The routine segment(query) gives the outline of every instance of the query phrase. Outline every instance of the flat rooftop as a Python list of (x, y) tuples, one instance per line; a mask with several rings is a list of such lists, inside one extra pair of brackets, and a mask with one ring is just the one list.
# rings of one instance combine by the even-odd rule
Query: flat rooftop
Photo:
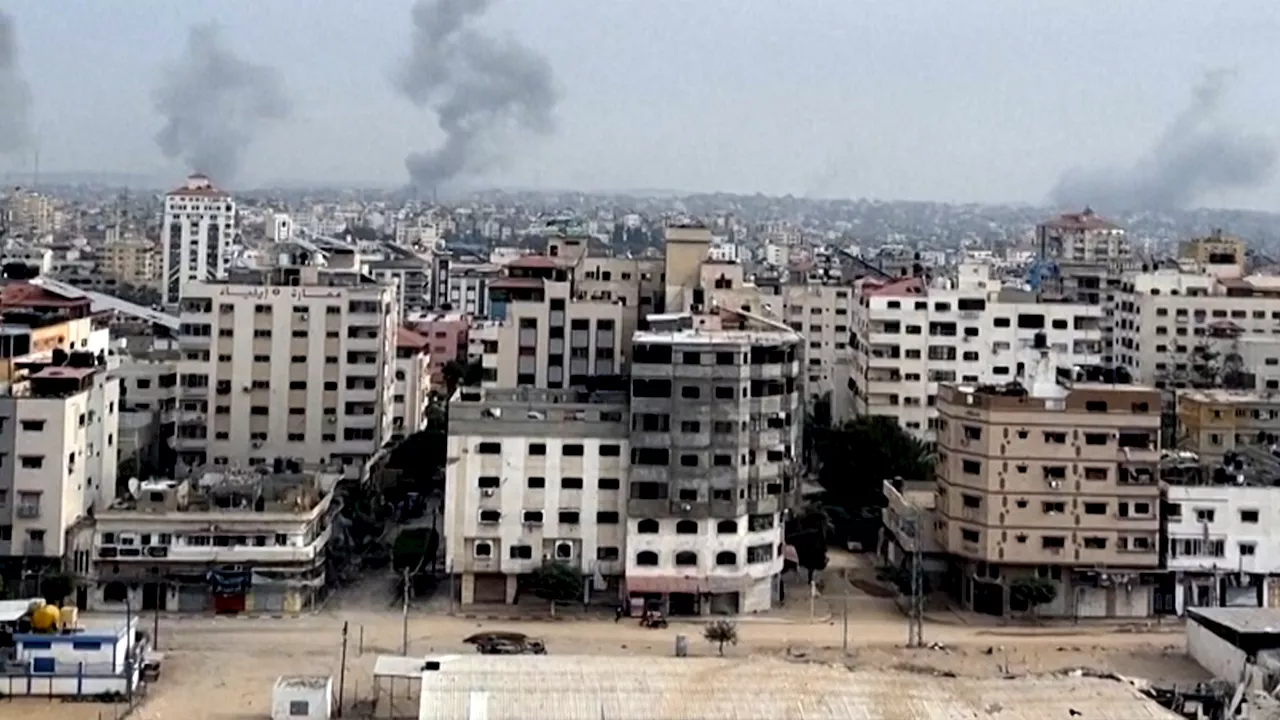
[(494, 656), (462, 655), (437, 658), (441, 669), (422, 672), (419, 718), (426, 720), (777, 720), (940, 720), (944, 718), (990, 718), (1001, 720), (1174, 720), (1178, 717), (1123, 682), (1096, 678), (1051, 676), (1010, 679), (947, 678), (915, 673), (848, 670), (842, 666), (791, 663), (772, 659), (557, 656)]
[(1280, 609), (1270, 608), (1226, 607), (1196, 607), (1187, 609), (1189, 617), (1207, 620), (1233, 632), (1241, 634), (1280, 634)]
[(1280, 404), (1280, 397), (1273, 392), (1265, 392), (1219, 389), (1188, 389), (1186, 390), (1178, 390), (1176, 394), (1179, 401), (1184, 400), (1191, 400), (1199, 403), (1237, 405), (1268, 403), (1269, 404)]
[(713, 330), (681, 329), (667, 332), (639, 331), (633, 334), (632, 344), (653, 343), (690, 344), (728, 344), (779, 345), (799, 342), (799, 335), (793, 332), (780, 331)]

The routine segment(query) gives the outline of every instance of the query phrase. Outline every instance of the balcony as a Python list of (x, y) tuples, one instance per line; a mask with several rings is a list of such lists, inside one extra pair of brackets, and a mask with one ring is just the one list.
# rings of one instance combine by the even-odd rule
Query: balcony
[(19, 519), (34, 519), (40, 517), (40, 509), (38, 504), (19, 504), (16, 508), (16, 514)]
[(302, 547), (290, 546), (261, 546), (243, 545), (227, 547), (215, 546), (149, 546), (143, 547), (121, 546), (101, 546), (97, 557), (125, 562), (131, 561), (150, 562), (165, 560), (182, 562), (240, 564), (294, 562), (300, 563), (313, 561), (328, 542), (331, 531), (327, 530), (310, 544)]

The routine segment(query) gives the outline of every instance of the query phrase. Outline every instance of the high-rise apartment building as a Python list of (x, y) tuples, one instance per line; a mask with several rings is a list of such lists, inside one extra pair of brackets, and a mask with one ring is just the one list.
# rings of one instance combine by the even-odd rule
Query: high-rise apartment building
[(938, 392), (936, 537), (951, 558), (956, 585), (950, 589), (966, 608), (997, 615), (1023, 610), (1008, 589), (1020, 577), (1033, 575), (1058, 584), (1056, 599), (1037, 610), (1045, 615), (1144, 617), (1152, 612), (1155, 592), (1150, 573), (1160, 567), (1161, 491), (1159, 486), (1161, 395), (1155, 388), (1118, 383), (1113, 371), (1077, 368), (1055, 376), (1047, 356), (1028, 385), (944, 384)]
[(471, 331), (471, 342), (480, 344), (486, 384), (495, 387), (533, 386), (554, 389), (586, 385), (588, 377), (617, 375), (623, 370), (624, 319), (631, 310), (616, 299), (590, 298), (575, 290), (571, 259), (549, 256), (529, 256), (509, 263), (504, 269), (504, 276), (488, 283), (491, 322), (479, 324)]
[(887, 281), (869, 278), (860, 281), (851, 323), (854, 333), (851, 380), (859, 413), (894, 417), (903, 428), (923, 439), (932, 439), (938, 411), (935, 405), (941, 384), (951, 382), (979, 384), (1028, 382), (1043, 353), (1049, 351), (1062, 368), (1099, 364), (1103, 351), (1103, 307), (1096, 305), (1057, 301), (1030, 292), (1004, 287), (990, 276), (990, 267), (979, 261), (960, 264), (956, 278), (928, 283), (916, 276)]
[(631, 472), (627, 506), (626, 588), (630, 598), (661, 602), (674, 613), (751, 612), (768, 609), (777, 603), (785, 511), (799, 495), (793, 465), (798, 449), (803, 406), (799, 392), (800, 337), (788, 330), (734, 330), (710, 327), (639, 332), (634, 336), (630, 417)]
[(1117, 301), (1123, 272), (1134, 269), (1134, 255), (1125, 230), (1118, 225), (1099, 216), (1089, 207), (1080, 212), (1063, 214), (1039, 224), (1036, 229), (1036, 248), (1039, 262), (1035, 274), (1035, 290), (1065, 298), (1075, 302), (1102, 306), (1104, 311), (1102, 327), (1104, 333), (1102, 362), (1109, 364), (1116, 362), (1113, 332)]
[(261, 270), (235, 270), (224, 280), (186, 283), (181, 308), (179, 417), (176, 442), (180, 461), (191, 466), (263, 465), (278, 458), (312, 466), (340, 464), (355, 472), (392, 437), (396, 327), (395, 286), (377, 281), (342, 262), (354, 264), (350, 258), (329, 257), (327, 266), (319, 265), (305, 247), (281, 246), (279, 266)]
[(139, 287), (156, 288), (162, 273), (162, 260), (160, 250), (153, 241), (140, 238), (115, 240), (102, 245), (98, 250), (98, 268), (101, 273), (112, 277), (120, 282)]
[(172, 191), (165, 196), (161, 234), (163, 278), (162, 296), (166, 305), (176, 306), (182, 298), (184, 285), (191, 282), (208, 282), (224, 276), (229, 265), (232, 244), (236, 234), (236, 205), (230, 195), (214, 186), (208, 177), (196, 174), (189, 177), (183, 186)]

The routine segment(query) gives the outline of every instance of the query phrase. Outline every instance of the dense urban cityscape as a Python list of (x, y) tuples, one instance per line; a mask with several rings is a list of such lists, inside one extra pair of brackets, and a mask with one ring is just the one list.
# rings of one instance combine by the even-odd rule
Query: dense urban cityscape
[[(533, 137), (552, 135), (559, 91), (548, 62), (519, 43), (493, 40), (474, 25), (489, 4), (475, 0), (414, 2), (411, 51), (393, 75), (396, 93), (439, 118), (441, 145), (406, 153), (407, 187), (362, 189), (330, 183), (254, 189), (235, 184), (258, 128), (291, 115), (280, 77), (231, 54), (216, 26), (194, 27), (183, 60), (167, 68), (156, 89), (160, 152), (189, 169), (160, 188), (136, 177), (40, 171), (10, 17), (0, 11), (0, 156), (11, 159), (0, 193), (0, 702), (26, 718), (401, 718), (509, 720), (686, 720), (1004, 718), (1280, 718), (1280, 483), (1280, 259), (1280, 213), (1194, 207), (1207, 192), (1259, 184), (1271, 172), (1275, 154), (1253, 135), (1204, 137), (1186, 130), (1226, 80), (1210, 72), (1146, 159), (1120, 175), (1064, 174), (1048, 204), (975, 204), (715, 193), (471, 189), (504, 122)], [(231, 120), (198, 113), (233, 95), (242, 101)]]

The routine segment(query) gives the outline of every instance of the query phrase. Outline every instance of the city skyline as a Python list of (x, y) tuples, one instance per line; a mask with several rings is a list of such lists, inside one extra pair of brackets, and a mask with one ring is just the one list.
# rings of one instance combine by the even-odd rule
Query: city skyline
[[(554, 109), (557, 131), (544, 138), (515, 134), (507, 162), (464, 180), (474, 186), (604, 189), (647, 187), (972, 202), (1044, 202), (1065, 172), (1137, 166), (1182, 109), (1196, 81), (1215, 68), (1236, 71), (1216, 122), (1248, 132), (1274, 108), (1261, 70), (1279, 59), (1266, 38), (1280, 23), (1278, 10), (1258, 1), (1212, 10), (1193, 3), (1128, 3), (1122, 9), (1091, 2), (1063, 8), (1037, 1), (958, 8), (930, 1), (907, 8), (869, 5), (854, 9), (819, 3), (783, 8), (710, 2), (691, 8), (663, 2), (606, 7), (570, 0), (556, 3), (495, 3), (479, 26), (497, 38), (513, 38), (548, 60), (562, 101)], [(33, 90), (32, 122), (45, 171), (104, 171), (183, 177), (186, 167), (164, 160), (153, 139), (164, 124), (152, 103), (162, 73), (179, 58), (191, 27), (216, 21), (236, 56), (279, 71), (295, 111), (255, 137), (234, 188), (297, 181), (390, 185), (406, 182), (405, 155), (440, 146), (435, 114), (401, 97), (392, 78), (410, 51), (410, 1), (398, 0), (361, 13), (333, 3), (219, 4), (217, 14), (199, 5), (173, 6), (144, 0), (117, 8), (76, 1), (53, 12), (36, 5), (11, 7), (19, 47), (18, 66)], [(1248, 188), (1198, 191), (1195, 204), (1277, 210), (1275, 177)], [(30, 170), (33, 152), (5, 158), (0, 169), (13, 174)]]

